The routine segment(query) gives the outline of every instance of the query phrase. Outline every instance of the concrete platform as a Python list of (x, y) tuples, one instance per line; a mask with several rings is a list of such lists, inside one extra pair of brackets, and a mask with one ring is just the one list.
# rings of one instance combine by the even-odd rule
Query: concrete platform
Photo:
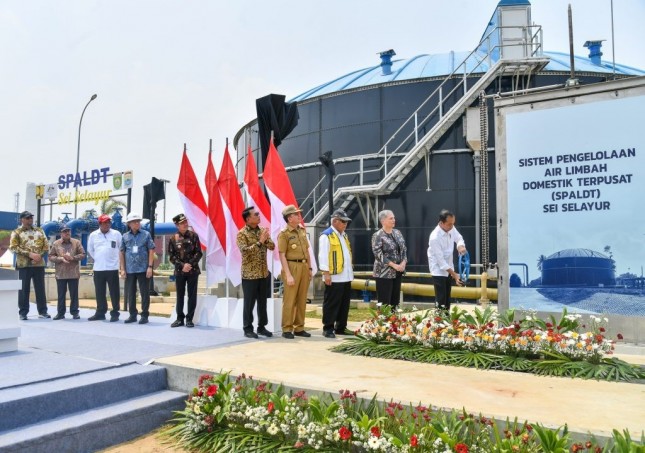
[[(638, 439), (645, 425), (645, 383), (625, 383), (603, 382), (566, 378), (543, 377), (528, 374), (498, 371), (482, 371), (473, 369), (352, 356), (330, 352), (329, 348), (343, 340), (322, 338), (322, 330), (315, 330), (311, 338), (290, 340), (279, 337), (266, 341), (223, 346), (214, 349), (156, 360), (155, 364), (166, 367), (170, 389), (188, 391), (196, 385), (197, 377), (205, 372), (231, 371), (233, 375), (244, 373), (258, 379), (284, 384), (292, 388), (336, 393), (341, 389), (355, 390), (360, 397), (370, 398), (377, 393), (381, 399), (426, 404), (441, 408), (461, 409), (502, 420), (515, 417), (555, 428), (567, 424), (571, 432), (585, 434), (589, 432), (603, 438), (610, 436), (612, 429), (627, 429)], [(644, 348), (632, 348), (629, 354), (620, 354), (621, 358), (631, 363), (645, 364)], [(320, 320), (306, 320), (309, 327), (320, 327)]]
[[(554, 427), (567, 423), (571, 432), (591, 433), (601, 437), (609, 436), (612, 429), (627, 429), (638, 439), (645, 425), (645, 385), (641, 383), (621, 383), (586, 381), (578, 379), (542, 377), (512, 372), (489, 371), (352, 356), (329, 352), (329, 348), (343, 340), (322, 338), (321, 319), (307, 319), (306, 324), (313, 336), (308, 339), (285, 340), (278, 336), (261, 340), (246, 339), (240, 330), (206, 327), (171, 329), (173, 303), (152, 304), (151, 311), (165, 316), (152, 316), (148, 325), (86, 321), (94, 312), (95, 302), (90, 300), (81, 304), (90, 307), (81, 310), (81, 320), (43, 320), (35, 317), (36, 309), (32, 306), (30, 320), (19, 322), (22, 333), (16, 352), (0, 354), (0, 389), (101, 370), (129, 363), (153, 363), (167, 368), (169, 389), (187, 392), (195, 386), (199, 375), (205, 372), (233, 371), (295, 388), (336, 393), (341, 389), (356, 390), (360, 396), (370, 398), (377, 393), (381, 399), (428, 404), (442, 408), (456, 408), (500, 419), (517, 418)], [(618, 356), (631, 363), (645, 364), (645, 349), (641, 346), (620, 345)], [(56, 310), (50, 305), (50, 314)], [(128, 315), (122, 312), (121, 320)]]

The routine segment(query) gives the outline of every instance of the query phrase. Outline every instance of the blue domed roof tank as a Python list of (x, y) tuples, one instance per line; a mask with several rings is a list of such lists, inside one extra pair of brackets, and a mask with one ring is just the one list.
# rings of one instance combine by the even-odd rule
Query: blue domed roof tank
[(542, 286), (582, 286), (591, 287), (615, 285), (615, 263), (612, 258), (602, 253), (588, 249), (564, 249), (547, 257), (542, 263)]

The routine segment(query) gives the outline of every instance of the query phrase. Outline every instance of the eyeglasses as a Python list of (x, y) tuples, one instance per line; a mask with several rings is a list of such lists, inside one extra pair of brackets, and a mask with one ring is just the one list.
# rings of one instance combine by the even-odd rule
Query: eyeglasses
[(341, 223), (346, 224), (348, 223), (348, 221), (341, 219), (336, 219), (339, 220)]
[(260, 213), (259, 212), (255, 212), (251, 214), (254, 216), (259, 217), (260, 215)]

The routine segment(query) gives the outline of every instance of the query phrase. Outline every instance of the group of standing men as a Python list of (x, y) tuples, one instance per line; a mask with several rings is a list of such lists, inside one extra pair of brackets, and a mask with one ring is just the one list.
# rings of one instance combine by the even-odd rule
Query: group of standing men
[[(119, 276), (125, 279), (125, 288), (130, 314), (125, 323), (137, 322), (136, 289), (137, 282), (141, 296), (141, 317), (138, 324), (147, 324), (149, 314), (149, 280), (152, 275), (155, 245), (149, 233), (141, 228), (141, 216), (131, 212), (126, 219), (129, 231), (123, 234), (111, 228), (111, 218), (105, 214), (98, 217), (99, 228), (89, 235), (87, 246), (89, 255), (94, 259), (93, 275), (97, 304), (96, 313), (87, 319), (91, 321), (106, 320), (107, 309), (106, 285), (109, 290), (112, 306), (110, 313), (110, 322), (119, 321), (120, 302)], [(32, 280), (36, 296), (36, 303), (40, 318), (51, 318), (47, 310), (44, 279), (45, 271), (44, 255), (49, 251), (49, 259), (54, 263), (58, 294), (57, 312), (53, 320), (65, 319), (66, 309), (65, 299), (68, 288), (70, 295), (70, 313), (73, 319), (80, 319), (78, 290), (80, 275), (80, 262), (87, 256), (80, 241), (71, 237), (71, 228), (64, 224), (60, 231), (62, 237), (49, 246), (47, 237), (41, 228), (33, 225), (33, 214), (27, 211), (20, 213), (21, 226), (12, 232), (9, 249), (16, 255), (16, 264), (22, 284), (18, 301), (20, 319), (27, 321), (29, 310), (29, 295)]]
[[(93, 275), (97, 304), (96, 313), (87, 320), (105, 320), (108, 309), (106, 287), (109, 291), (111, 300), (110, 322), (118, 322), (120, 313), (119, 277), (125, 278), (125, 291), (130, 315), (124, 323), (137, 323), (138, 310), (136, 304), (137, 284), (141, 297), (141, 315), (138, 324), (148, 324), (151, 282), (155, 245), (149, 232), (141, 229), (141, 216), (130, 212), (125, 219), (129, 230), (123, 235), (111, 227), (111, 218), (105, 214), (98, 217), (99, 228), (88, 236), (88, 254), (94, 259)], [(33, 214), (26, 211), (20, 214), (21, 226), (12, 233), (10, 248), (16, 255), (16, 264), (22, 284), (18, 302), (20, 320), (28, 320), (30, 283), (33, 279), (39, 317), (48, 319), (44, 280), (44, 255), (49, 251), (50, 260), (54, 263), (58, 294), (57, 313), (53, 320), (65, 319), (66, 291), (70, 292), (70, 313), (74, 319), (79, 319), (78, 285), (80, 276), (79, 265), (86, 255), (81, 242), (71, 237), (71, 229), (67, 224), (60, 229), (61, 237), (49, 247), (47, 237), (41, 228), (33, 226)], [(325, 287), (323, 305), (323, 335), (328, 338), (351, 333), (347, 328), (353, 272), (351, 244), (345, 231), (351, 219), (340, 209), (332, 212), (330, 226), (320, 235), (318, 259)], [(311, 337), (304, 329), (307, 292), (312, 276), (308, 239), (302, 223), (301, 210), (290, 204), (282, 212), (286, 225), (277, 237), (279, 255), (282, 266), (281, 277), (284, 283), (282, 315), (282, 338)], [(244, 335), (248, 338), (269, 337), (267, 309), (268, 275), (267, 253), (276, 249), (267, 229), (260, 227), (260, 214), (252, 205), (241, 213), (245, 226), (237, 233), (237, 244), (242, 256), (243, 322)], [(176, 319), (170, 327), (193, 327), (202, 249), (199, 237), (190, 229), (184, 213), (172, 218), (178, 230), (169, 240), (169, 260), (173, 264), (177, 287)], [(401, 233), (394, 228), (395, 220), (392, 212), (387, 210), (378, 214), (383, 227), (373, 235), (372, 244), (375, 257), (374, 270), (379, 298), (396, 307), (401, 280), (407, 261), (407, 250)], [(452, 257), (455, 245), (460, 254), (467, 252), (463, 238), (454, 226), (456, 217), (451, 211), (441, 210), (439, 223), (429, 236), (428, 261), (433, 280), (438, 308), (449, 310), (452, 280), (461, 285), (460, 277), (454, 270)], [(257, 302), (258, 329), (253, 328), (253, 312)], [(187, 292), (188, 298), (187, 310), (184, 314), (184, 300)]]

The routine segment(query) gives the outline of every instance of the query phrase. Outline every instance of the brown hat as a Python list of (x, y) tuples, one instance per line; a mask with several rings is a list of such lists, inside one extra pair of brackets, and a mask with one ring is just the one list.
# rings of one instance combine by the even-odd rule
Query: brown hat
[(67, 224), (63, 224), (60, 229), (60, 232), (67, 231), (71, 230), (71, 229)]
[(175, 224), (179, 224), (187, 221), (187, 220), (186, 216), (182, 213), (173, 217), (173, 221)]
[(20, 219), (26, 218), (30, 218), (34, 216), (31, 212), (27, 211), (24, 211), (20, 213)]
[(294, 206), (295, 205), (287, 205), (282, 211), (282, 215), (284, 216), (288, 216), (292, 214), (299, 213), (303, 212), (302, 211)]

